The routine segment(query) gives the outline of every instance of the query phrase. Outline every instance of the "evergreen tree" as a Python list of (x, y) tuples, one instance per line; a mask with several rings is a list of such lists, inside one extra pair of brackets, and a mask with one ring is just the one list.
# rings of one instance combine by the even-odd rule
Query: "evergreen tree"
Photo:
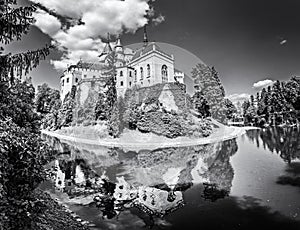
[(95, 108), (95, 116), (96, 120), (106, 120), (107, 118), (106, 106), (105, 102), (106, 104), (105, 95), (101, 92), (100, 91), (98, 98)]
[(120, 134), (120, 115), (118, 103), (116, 102), (113, 107), (111, 114), (110, 118), (109, 116), (108, 129), (109, 135), (115, 138), (119, 136)]
[(228, 119), (233, 119), (235, 114), (237, 113), (237, 109), (233, 103), (227, 98), (225, 98), (225, 105), (227, 110), (226, 115)]
[(207, 101), (210, 108), (210, 112), (212, 117), (217, 120), (223, 123), (227, 123), (226, 120), (227, 119), (226, 114), (226, 108), (224, 98), (225, 92), (223, 87), (220, 81), (217, 73), (214, 68), (211, 68), (203, 64), (198, 64), (192, 71), (192, 77), (194, 80), (196, 90), (201, 92), (204, 96)]
[[(49, 47), (35, 51), (31, 51), (16, 54), (4, 53), (4, 48), (0, 47), (0, 132), (0, 175), (0, 229), (34, 229), (36, 218), (44, 208), (42, 202), (35, 197), (33, 191), (38, 187), (39, 183), (45, 179), (45, 174), (43, 167), (51, 158), (51, 153), (48, 146), (41, 140), (39, 129), (39, 115), (35, 112), (34, 101), (34, 89), (32, 85), (27, 82), (20, 83), (16, 79), (38, 65), (39, 61), (44, 58), (49, 52)], [(8, 44), (16, 39), (19, 40), (23, 34), (27, 33), (31, 24), (34, 20), (32, 14), (36, 8), (32, 6), (18, 7), (15, 0), (6, 0), (1, 2), (0, 7), (0, 43)]]

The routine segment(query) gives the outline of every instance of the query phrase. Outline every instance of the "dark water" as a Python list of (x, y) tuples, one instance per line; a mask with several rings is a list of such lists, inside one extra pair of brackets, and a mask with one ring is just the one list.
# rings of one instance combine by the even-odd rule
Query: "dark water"
[(300, 130), (294, 129), (273, 128), (269, 129), (247, 131), (247, 134), (236, 139), (210, 145), (189, 147), (134, 151), (71, 143), (62, 143), (56, 138), (44, 137), (63, 154), (49, 167), (53, 175), (52, 182), (45, 183), (42, 187), (52, 193), (65, 203), (82, 219), (87, 220), (95, 225), (94, 229), (201, 229), (264, 229), (268, 228), (279, 229), (300, 229)]

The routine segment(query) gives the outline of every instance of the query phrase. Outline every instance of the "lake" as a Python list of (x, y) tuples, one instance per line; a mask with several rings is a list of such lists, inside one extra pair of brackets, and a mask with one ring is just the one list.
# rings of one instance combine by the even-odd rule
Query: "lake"
[(300, 229), (300, 130), (296, 128), (268, 128), (270, 129), (249, 130), (246, 134), (235, 139), (213, 144), (186, 147), (133, 151), (129, 149), (109, 148), (82, 144), (74, 142), (64, 142), (49, 136), (43, 136), (51, 145), (61, 153), (47, 168), (51, 175), (49, 180), (40, 186), (65, 204), (82, 219), (89, 221), (93, 229), (197, 229), (201, 228), (210, 229), (260, 229), (264, 228), (283, 229)]

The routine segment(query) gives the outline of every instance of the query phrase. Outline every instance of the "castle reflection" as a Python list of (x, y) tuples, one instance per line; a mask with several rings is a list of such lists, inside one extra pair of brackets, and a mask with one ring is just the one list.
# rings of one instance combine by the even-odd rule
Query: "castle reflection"
[(56, 189), (67, 194), (70, 200), (84, 200), (85, 204), (94, 205), (100, 209), (103, 217), (110, 219), (116, 217), (125, 210), (136, 208), (151, 217), (156, 216), (161, 217), (184, 206), (184, 193), (194, 185), (201, 185), (203, 189), (199, 195), (206, 200), (215, 201), (229, 195), (234, 174), (233, 168), (230, 163), (230, 159), (237, 151), (237, 144), (235, 139), (213, 144), (197, 146), (174, 148), (164, 148), (152, 150), (126, 151), (116, 148), (111, 149), (97, 146), (89, 146), (71, 143), (61, 143), (58, 139), (45, 137), (54, 147), (62, 153), (51, 165), (51, 179)]

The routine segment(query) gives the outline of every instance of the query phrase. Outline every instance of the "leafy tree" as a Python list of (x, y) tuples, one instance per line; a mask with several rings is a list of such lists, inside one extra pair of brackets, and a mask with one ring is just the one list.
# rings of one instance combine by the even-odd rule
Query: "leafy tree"
[[(43, 208), (43, 204), (32, 194), (34, 190), (45, 177), (43, 165), (51, 159), (51, 152), (46, 144), (40, 139), (39, 126), (39, 117), (34, 109), (34, 89), (32, 85), (27, 82), (21, 83), (15, 79), (28, 72), (33, 68), (37, 66), (40, 60), (44, 58), (49, 52), (49, 47), (38, 50), (15, 54), (5, 53), (2, 46), (0, 53), (0, 134), (0, 198), (0, 224), (0, 229), (34, 229), (35, 223), (35, 218)], [(19, 40), (23, 34), (27, 33), (31, 24), (34, 20), (32, 14), (36, 8), (32, 6), (18, 7), (15, 0), (1, 0), (0, 9), (0, 42), (6, 44), (16, 39)]]
[(192, 98), (193, 103), (194, 107), (198, 113), (199, 113), (202, 118), (205, 118), (210, 116), (210, 108), (207, 101), (201, 92), (197, 91), (199, 92), (195, 92)]
[(47, 83), (45, 83), (37, 87), (37, 92), (35, 104), (37, 112), (39, 112), (43, 114), (46, 114), (59, 109), (61, 100), (60, 98), (60, 94), (59, 90), (53, 89), (50, 87), (49, 87)]

